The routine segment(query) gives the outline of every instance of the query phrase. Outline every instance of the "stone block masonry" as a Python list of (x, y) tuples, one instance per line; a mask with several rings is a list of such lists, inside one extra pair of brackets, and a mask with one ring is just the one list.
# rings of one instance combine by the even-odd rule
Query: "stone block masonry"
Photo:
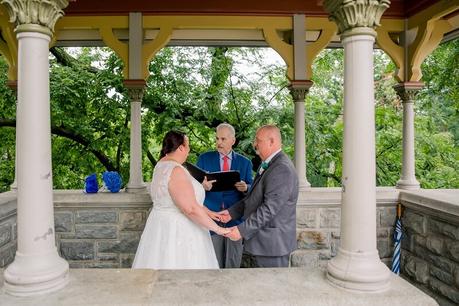
[(432, 191), (423, 197), (413, 193), (402, 193), (401, 199), (405, 209), (402, 220), (405, 234), (402, 245), (402, 276), (422, 290), (435, 298), (441, 306), (459, 305), (459, 197), (451, 203), (442, 203), (438, 197), (432, 197)]
[[(84, 194), (79, 190), (54, 191), (56, 244), (60, 255), (67, 260), (72, 268), (129, 268), (132, 263), (145, 223), (152, 205), (148, 194), (108, 193)], [(291, 256), (291, 267), (315, 267), (324, 268), (328, 260), (336, 255), (340, 239), (340, 189), (313, 188), (312, 192), (302, 193), (298, 202), (297, 217), (297, 234), (298, 248)], [(399, 193), (393, 191), (389, 192), (382, 189), (378, 194), (377, 222), (378, 228), (377, 246), (383, 261), (389, 264), (392, 252), (391, 241), (391, 233), (395, 217), (395, 207)], [(0, 223), (0, 262), (5, 266), (13, 260), (16, 248), (16, 197), (11, 193), (11, 203), (0, 205), (3, 211), (10, 207)], [(249, 258), (244, 257), (243, 267), (253, 266)]]
[(0, 193), (0, 268), (6, 267), (8, 265), (13, 261), (16, 252), (17, 246), (17, 220), (16, 197), (15, 193), (12, 192)]
[[(393, 249), (392, 237), (395, 220), (395, 206), (400, 200), (405, 208), (403, 218), (404, 232), (405, 236), (402, 241), (402, 276), (436, 299), (440, 305), (459, 305), (459, 192), (442, 200), (447, 191), (433, 191), (421, 190), (410, 192), (378, 187), (377, 192), (376, 223), (377, 227), (377, 248), (383, 262), (390, 266)], [(130, 268), (137, 248), (138, 243), (152, 204), (148, 194), (108, 193), (84, 194), (79, 190), (54, 191), (55, 227), (57, 248), (61, 256), (67, 260), (72, 268)], [(302, 267), (324, 270), (329, 259), (336, 255), (340, 241), (340, 188), (311, 188), (310, 191), (300, 193), (297, 208), (297, 235), (298, 249), (292, 253), (290, 263), (291, 267)], [(16, 196), (14, 192), (0, 193), (0, 268), (5, 267), (13, 261), (17, 246), (16, 205)], [(250, 257), (244, 256), (243, 267), (251, 267), (253, 263)]]
[[(341, 196), (340, 189), (325, 188), (314, 188), (309, 192), (301, 193), (297, 205), (297, 235), (298, 249), (292, 253), (290, 265), (293, 267), (298, 267), (325, 268), (329, 259), (336, 256), (340, 242)], [(395, 221), (396, 210), (395, 208), (398, 201), (398, 193), (392, 189), (382, 188), (378, 188), (377, 197), (377, 212), (376, 216), (377, 234), (377, 247), (381, 260), (390, 266), (393, 249), (392, 235)]]
[(68, 191), (57, 191), (55, 195), (55, 222), (57, 247), (60, 255), (68, 261), (71, 268), (130, 268), (152, 203), (148, 194), (109, 193), (91, 194), (84, 194)]

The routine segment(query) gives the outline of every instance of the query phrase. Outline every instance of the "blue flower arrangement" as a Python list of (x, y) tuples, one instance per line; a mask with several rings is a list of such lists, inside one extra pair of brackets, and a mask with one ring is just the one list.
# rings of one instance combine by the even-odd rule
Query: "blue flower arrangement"
[(103, 180), (106, 187), (109, 190), (113, 193), (119, 192), (120, 189), (122, 185), (122, 180), (118, 172), (114, 171), (107, 171), (102, 174), (102, 176)]
[(97, 177), (95, 173), (93, 173), (85, 178), (85, 192), (88, 193), (97, 193), (99, 188), (98, 186)]

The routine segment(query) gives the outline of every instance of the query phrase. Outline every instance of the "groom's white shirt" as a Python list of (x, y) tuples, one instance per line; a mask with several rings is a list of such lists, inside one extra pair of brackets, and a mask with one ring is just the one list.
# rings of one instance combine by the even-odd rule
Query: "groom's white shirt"
[(264, 161), (265, 163), (269, 163), (273, 157), (281, 151), (281, 149), (278, 150), (273, 153), (265, 160)]

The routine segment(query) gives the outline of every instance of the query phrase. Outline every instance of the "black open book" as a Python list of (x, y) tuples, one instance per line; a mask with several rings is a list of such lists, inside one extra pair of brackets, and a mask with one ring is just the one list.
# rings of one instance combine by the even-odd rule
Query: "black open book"
[(226, 171), (212, 172), (208, 172), (202, 169), (191, 163), (185, 162), (183, 165), (196, 180), (201, 183), (206, 175), (207, 180), (217, 180), (213, 183), (211, 191), (224, 191), (236, 189), (234, 186), (236, 182), (240, 182), (240, 175), (239, 171), (234, 170)]

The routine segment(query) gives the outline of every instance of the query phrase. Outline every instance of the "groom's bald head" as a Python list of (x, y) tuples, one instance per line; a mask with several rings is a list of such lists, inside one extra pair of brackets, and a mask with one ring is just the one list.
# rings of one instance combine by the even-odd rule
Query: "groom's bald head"
[(257, 131), (254, 143), (254, 145), (258, 155), (259, 155), (263, 161), (273, 153), (281, 149), (282, 145), (282, 140), (280, 131), (278, 127), (274, 125), (267, 125), (260, 127)]

